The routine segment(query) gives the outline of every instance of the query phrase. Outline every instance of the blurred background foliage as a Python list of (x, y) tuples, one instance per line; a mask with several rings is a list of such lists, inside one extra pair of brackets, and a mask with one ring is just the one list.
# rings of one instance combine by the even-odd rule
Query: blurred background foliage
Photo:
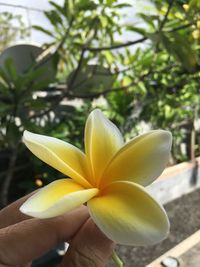
[[(44, 13), (53, 27), (52, 31), (36, 24), (34, 28), (50, 36), (52, 41), (43, 45), (45, 51), (40, 59), (35, 60), (31, 66), (24, 73), (20, 73), (10, 57), (0, 69), (0, 179), (1, 187), (0, 202), (2, 206), (23, 194), (52, 181), (62, 175), (48, 167), (33, 156), (22, 143), (21, 137), (25, 129), (38, 133), (53, 136), (67, 141), (83, 149), (84, 141), (84, 125), (89, 112), (96, 107), (101, 108), (112, 121), (117, 124), (127, 140), (147, 130), (160, 128), (170, 130), (173, 135), (173, 145), (170, 165), (186, 160), (192, 160), (200, 154), (199, 120), (200, 104), (200, 57), (200, 2), (196, 0), (184, 1), (162, 0), (149, 0), (150, 12), (138, 13), (138, 23), (124, 23), (123, 18), (131, 5), (112, 0), (65, 0), (62, 7), (55, 2), (50, 1), (52, 9)], [(1, 50), (8, 46), (11, 38), (15, 38), (15, 34), (28, 34), (23, 28), (23, 23), (21, 33), (9, 33), (9, 24), (14, 17), (10, 14), (0, 14), (0, 21), (5, 23), (5, 29), (0, 41)], [(56, 75), (51, 77), (44, 75), (47, 70), (43, 62), (49, 62), (54, 66)], [(125, 42), (121, 36), (128, 32), (130, 40)]]
[(28, 29), (26, 28), (21, 15), (15, 15), (9, 12), (0, 12), (0, 27), (1, 31), (0, 40), (0, 51), (2, 51), (6, 48), (11, 44), (13, 40), (15, 40), (18, 38), (22, 39), (27, 37), (30, 33), (30, 29)]

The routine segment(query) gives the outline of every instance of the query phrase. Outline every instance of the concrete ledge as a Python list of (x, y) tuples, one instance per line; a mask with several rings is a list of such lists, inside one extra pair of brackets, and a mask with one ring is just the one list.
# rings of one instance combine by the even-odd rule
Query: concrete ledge
[[(161, 264), (162, 260), (166, 259), (168, 257), (173, 257), (178, 259), (181, 256), (189, 251), (195, 246), (200, 243), (200, 230), (199, 230), (193, 234), (173, 248), (168, 251), (164, 254), (146, 266), (147, 267), (162, 267), (163, 265)], [(198, 264), (199, 265), (191, 266), (187, 266), (190, 267), (195, 267), (200, 265)], [(182, 267), (182, 264), (181, 265)]]
[(184, 194), (186, 194), (200, 187), (200, 157), (196, 158), (195, 162), (185, 162), (166, 168), (162, 175), (157, 179), (154, 183), (147, 187), (148, 192), (161, 203), (165, 204), (175, 199), (180, 197)]

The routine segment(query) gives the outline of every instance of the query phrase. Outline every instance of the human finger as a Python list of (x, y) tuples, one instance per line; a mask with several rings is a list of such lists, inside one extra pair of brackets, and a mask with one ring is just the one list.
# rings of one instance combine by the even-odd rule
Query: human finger
[(37, 191), (35, 191), (21, 198), (7, 206), (1, 210), (0, 211), (0, 229), (6, 227), (10, 225), (15, 224), (21, 221), (31, 218), (30, 216), (24, 214), (19, 211), (20, 206), (32, 195)]
[(0, 265), (2, 264), (10, 266), (21, 265), (25, 264), (39, 257), (63, 241), (67, 241), (71, 239), (82, 225), (87, 220), (88, 216), (88, 211), (85, 206), (81, 206), (81, 207), (73, 211), (61, 216), (55, 218), (47, 219), (32, 219), (23, 221), (0, 230)]
[(87, 267), (102, 267), (106, 265), (110, 258), (112, 254), (113, 250), (115, 244), (103, 234), (100, 230), (94, 223), (90, 217), (85, 223), (76, 234), (72, 240), (70, 244), (69, 248), (60, 266), (61, 267), (72, 267), (76, 266)]

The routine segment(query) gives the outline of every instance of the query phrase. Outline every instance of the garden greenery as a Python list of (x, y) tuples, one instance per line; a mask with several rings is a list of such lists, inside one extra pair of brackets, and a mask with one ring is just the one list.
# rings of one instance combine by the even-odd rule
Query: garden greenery
[[(198, 0), (183, 1), (165, 0), (153, 0), (145, 3), (149, 10), (138, 13), (136, 22), (126, 22), (124, 17), (126, 13), (130, 13), (138, 2), (132, 0), (132, 5), (125, 3), (118, 3), (113, 0), (65, 0), (63, 6), (51, 1), (51, 10), (44, 12), (52, 27), (52, 31), (39, 25), (33, 27), (51, 37), (51, 42), (43, 45), (50, 52), (44, 60), (51, 60), (57, 72), (57, 76), (53, 81), (43, 77), (45, 72), (45, 67), (41, 66), (40, 62), (35, 62), (26, 72), (21, 74), (17, 72), (17, 67), (13, 64), (12, 59), (8, 59), (0, 70), (0, 122), (1, 167), (0, 171), (1, 195), (1, 204), (5, 205), (10, 200), (16, 197), (16, 184), (19, 192), (31, 191), (35, 186), (35, 181), (49, 182), (61, 176), (40, 163), (29, 154), (21, 143), (21, 136), (25, 129), (38, 133), (50, 135), (72, 143), (81, 148), (83, 144), (83, 129), (85, 120), (89, 112), (96, 107), (103, 109), (109, 118), (117, 125), (128, 140), (146, 129), (156, 129), (160, 128), (172, 131), (174, 139), (172, 152), (171, 163), (176, 163), (186, 160), (194, 159), (195, 155), (199, 155), (199, 128), (200, 96), (199, 92), (200, 70), (199, 52), (200, 28), (200, 5)], [(129, 35), (129, 40), (123, 42), (123, 37), (125, 33)], [(11, 190), (14, 183), (15, 189)]]
[(9, 12), (1, 12), (0, 15), (1, 34), (0, 39), (0, 52), (1, 52), (15, 41), (17, 38), (22, 39), (28, 37), (30, 34), (30, 32), (28, 28), (26, 28), (21, 15), (15, 15)]

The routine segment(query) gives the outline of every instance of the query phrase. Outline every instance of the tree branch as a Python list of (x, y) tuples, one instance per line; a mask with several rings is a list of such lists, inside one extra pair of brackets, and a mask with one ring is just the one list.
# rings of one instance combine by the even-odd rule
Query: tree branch
[(189, 27), (193, 25), (197, 20), (195, 20), (187, 24), (176, 27), (175, 28), (170, 30), (171, 31), (165, 31), (168, 32), (175, 32)]
[(108, 94), (108, 93), (115, 92), (119, 91), (126, 90), (132, 85), (135, 83), (131, 83), (127, 86), (121, 87), (111, 89), (107, 89), (101, 92), (85, 95), (77, 94), (69, 94), (69, 92), (66, 96), (68, 97), (75, 98), (87, 99), (91, 99), (96, 98), (102, 95), (104, 96)]
[(130, 46), (134, 45), (138, 43), (141, 43), (147, 40), (148, 38), (146, 37), (144, 37), (137, 40), (131, 41), (130, 41), (126, 43), (110, 46), (98, 47), (100, 48), (96, 47), (98, 48), (92, 47), (86, 47), (85, 50), (92, 52), (98, 52), (106, 50), (113, 50), (121, 48)]
[[(86, 47), (85, 50), (95, 53), (107, 50), (112, 50), (119, 49), (125, 47), (131, 46), (136, 44), (144, 42), (149, 39), (148, 37), (144, 37), (137, 40), (131, 41), (130, 41), (126, 43), (110, 46), (98, 47)], [(182, 25), (171, 30), (165, 32), (173, 32), (178, 31), (182, 29), (186, 28), (194, 24), (195, 22), (194, 20), (193, 22), (183, 25)], [(169, 13), (174, 1), (172, 1), (169, 6), (168, 11), (165, 16), (163, 21), (162, 21), (160, 30), (164, 27), (164, 23), (165, 25)]]
[(69, 34), (71, 28), (74, 21), (74, 17), (72, 17), (71, 22), (70, 20), (69, 26), (64, 35), (61, 41), (57, 47), (53, 49), (54, 45), (46, 49), (40, 54), (39, 55), (36, 59), (36, 65), (33, 67), (37, 68), (42, 65), (43, 65), (48, 61), (55, 55), (58, 50), (62, 49), (63, 46)]
[(104, 96), (112, 92), (122, 91), (125, 90), (129, 89), (129, 87), (134, 85), (138, 84), (139, 81), (141, 81), (152, 72), (150, 70), (149, 72), (143, 75), (136, 80), (138, 81), (134, 81), (129, 84), (130, 85), (125, 86), (121, 86), (121, 87), (105, 89), (104, 91), (99, 92), (91, 94), (85, 95), (80, 95), (82, 94), (78, 95), (70, 94), (69, 93), (65, 96), (76, 98), (88, 99), (92, 99), (98, 97), (102, 95)]
[(174, 0), (170, 0), (169, 3), (168, 8), (163, 20), (162, 21), (159, 28), (159, 32), (161, 32), (168, 18), (168, 16), (172, 7), (174, 3)]
[(72, 76), (68, 86), (68, 88), (72, 87), (77, 76), (81, 68), (83, 62), (85, 50), (85, 48), (82, 48), (82, 49), (79, 61), (76, 69), (73, 74), (73, 76)]

